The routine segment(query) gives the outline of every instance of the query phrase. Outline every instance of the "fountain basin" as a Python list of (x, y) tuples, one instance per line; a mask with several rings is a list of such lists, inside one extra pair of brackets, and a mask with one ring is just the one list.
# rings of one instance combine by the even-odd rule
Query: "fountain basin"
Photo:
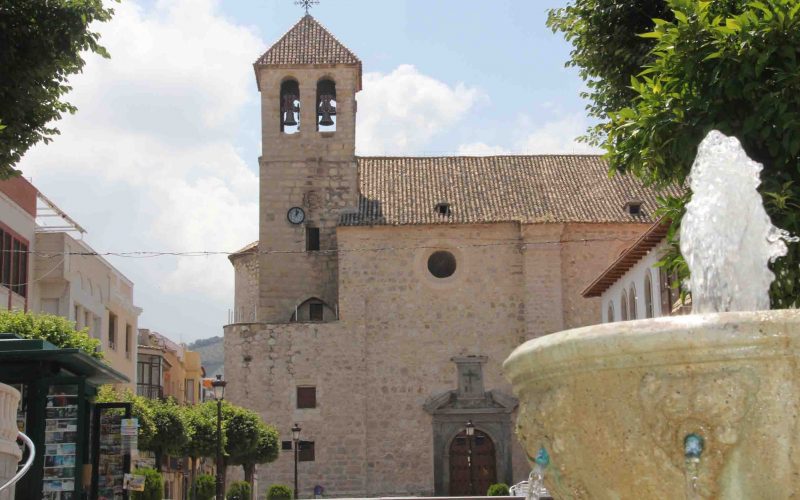
[[(518, 347), (504, 363), (504, 371), (521, 403), (516, 426), (519, 438), (532, 458), (542, 446), (549, 452), (552, 461), (545, 475), (545, 484), (556, 498), (620, 499), (707, 498), (789, 498), (800, 494), (800, 310), (717, 313), (609, 323), (570, 330), (531, 340)], [(703, 437), (704, 445), (693, 488), (687, 485), (684, 438), (692, 432)]]

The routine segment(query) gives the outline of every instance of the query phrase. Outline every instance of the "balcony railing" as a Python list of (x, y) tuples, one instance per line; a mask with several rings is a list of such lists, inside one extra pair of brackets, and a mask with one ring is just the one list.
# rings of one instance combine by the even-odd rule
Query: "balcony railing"
[(150, 399), (163, 399), (163, 387), (158, 385), (142, 384), (137, 384), (137, 395)]

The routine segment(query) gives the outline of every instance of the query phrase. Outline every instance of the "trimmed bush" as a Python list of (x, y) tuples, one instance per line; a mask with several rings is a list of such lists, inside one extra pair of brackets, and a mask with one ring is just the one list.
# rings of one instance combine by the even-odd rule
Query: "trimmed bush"
[(268, 490), (267, 497), (268, 500), (291, 500), (293, 497), (293, 490), (289, 487), (284, 485), (276, 484), (271, 486)]
[(509, 496), (509, 486), (504, 483), (497, 483), (490, 485), (487, 492), (487, 496)]
[(142, 468), (134, 470), (133, 474), (145, 476), (145, 489), (141, 492), (132, 492), (132, 500), (163, 500), (163, 480), (161, 474), (153, 468)]
[(251, 500), (251, 488), (249, 483), (245, 481), (238, 481), (232, 483), (228, 490), (226, 494), (226, 500)]
[(12, 333), (27, 339), (40, 339), (45, 340), (60, 348), (76, 348), (97, 359), (103, 359), (103, 354), (99, 351), (100, 341), (91, 337), (88, 333), (88, 329), (76, 330), (75, 323), (59, 316), (44, 314), (37, 314), (21, 311), (1, 311), (0, 316), (0, 333)]
[(209, 474), (199, 474), (195, 480), (194, 485), (194, 492), (196, 500), (212, 500), (216, 494), (216, 480), (214, 476)]

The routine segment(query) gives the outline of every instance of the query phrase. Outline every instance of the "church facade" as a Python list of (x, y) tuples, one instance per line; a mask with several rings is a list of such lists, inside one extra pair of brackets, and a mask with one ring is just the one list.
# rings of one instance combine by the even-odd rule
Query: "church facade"
[[(427, 495), (483, 494), (492, 482), (514, 483), (526, 479), (531, 467), (514, 434), (517, 403), (502, 373), (502, 361), (523, 341), (564, 329), (597, 322), (601, 302), (581, 297), (581, 291), (652, 223), (657, 193), (624, 176), (608, 177), (605, 161), (592, 155), (557, 155), (469, 157), (361, 157), (355, 155), (356, 93), (361, 89), (361, 61), (308, 14), (254, 63), (261, 98), (263, 151), (260, 160), (259, 240), (231, 256), (236, 278), (234, 322), (224, 328), (226, 398), (257, 411), (280, 431), (284, 451), (276, 462), (258, 467), (259, 494), (272, 484), (294, 484), (293, 424), (301, 427), (298, 470), (300, 495), (310, 497), (320, 486), (325, 496)], [(467, 421), (475, 426), (473, 437), (465, 435)]]

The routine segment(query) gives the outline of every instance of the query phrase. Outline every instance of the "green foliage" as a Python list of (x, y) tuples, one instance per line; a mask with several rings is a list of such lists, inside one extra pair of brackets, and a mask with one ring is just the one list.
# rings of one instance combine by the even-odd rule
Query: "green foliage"
[(226, 500), (251, 500), (251, 487), (249, 483), (245, 481), (238, 481), (232, 483), (229, 488), (226, 494)]
[[(637, 96), (632, 105), (611, 114), (606, 147), (612, 167), (619, 171), (630, 171), (649, 182), (683, 182), (689, 171), (701, 139), (713, 128), (737, 137), (750, 157), (764, 165), (761, 190), (774, 225), (800, 235), (800, 90), (800, 4), (795, 0), (768, 0), (751, 3), (726, 15), (714, 13), (707, 2), (673, 0), (674, 22), (658, 22), (654, 30), (642, 36), (655, 40), (652, 60), (630, 83)], [(800, 306), (800, 296), (796, 291), (800, 282), (800, 244), (790, 244), (789, 255), (772, 264), (777, 278), (771, 289), (772, 306), (780, 308)], [(673, 251), (666, 261), (676, 266), (679, 259)], [(676, 232), (681, 219), (675, 219), (673, 228)]]
[[(579, 68), (579, 74), (586, 84), (588, 90), (581, 93), (582, 97), (589, 100), (587, 107), (590, 116), (603, 120), (609, 111), (615, 111), (629, 104), (636, 94), (630, 87), (630, 76), (638, 73), (646, 62), (650, 60), (650, 52), (654, 44), (653, 40), (636, 36), (653, 28), (653, 18), (671, 19), (671, 12), (665, 0), (576, 0), (567, 6), (549, 11), (547, 25), (555, 32), (561, 32), (572, 45), (571, 58), (566, 65)], [(591, 128), (587, 139), (594, 144), (601, 144), (603, 136), (602, 125)]]
[(163, 480), (161, 474), (153, 468), (141, 468), (135, 470), (133, 474), (145, 476), (145, 490), (141, 492), (132, 492), (132, 500), (161, 500), (163, 497)]
[(195, 479), (194, 486), (194, 493), (196, 500), (213, 500), (216, 494), (216, 480), (214, 476), (209, 474), (201, 474)]
[(283, 485), (278, 484), (274, 484), (269, 487), (267, 494), (267, 500), (289, 500), (293, 498), (293, 491), (290, 487)]
[(103, 354), (98, 350), (100, 346), (99, 340), (90, 337), (85, 329), (77, 331), (74, 323), (60, 316), (19, 311), (0, 311), (0, 333), (12, 333), (28, 339), (43, 339), (60, 348), (76, 348), (97, 359), (103, 359)]
[[(222, 410), (223, 446), (226, 464), (231, 465), (244, 465), (270, 462), (276, 459), (279, 448), (278, 433), (274, 428), (263, 423), (259, 415), (252, 411), (223, 401)], [(216, 425), (217, 404), (213, 401), (208, 401), (199, 406), (198, 410), (204, 418)]]
[(509, 496), (509, 488), (507, 484), (503, 483), (495, 483), (490, 485), (487, 492), (487, 496)]
[(50, 124), (64, 113), (74, 113), (76, 108), (62, 99), (70, 89), (66, 78), (81, 71), (85, 63), (83, 56), (89, 51), (108, 58), (108, 53), (98, 42), (99, 34), (89, 28), (92, 23), (109, 21), (113, 13), (112, 9), (104, 7), (102, 0), (16, 0), (3, 2), (0, 8), (0, 107), (0, 119), (6, 127), (0, 135), (0, 179), (18, 174), (14, 167), (29, 148), (40, 141), (47, 143), (60, 132)]
[(195, 458), (213, 456), (216, 452), (216, 416), (205, 410), (200, 406), (194, 405), (182, 407), (183, 418), (187, 436), (187, 440), (183, 448), (183, 453), (187, 456)]
[[(258, 438), (257, 436), (256, 446), (237, 455), (232, 455), (232, 464), (236, 464), (251, 465), (268, 463), (277, 459), (279, 452), (279, 434), (273, 426), (262, 423), (259, 418), (257, 429)], [(254, 417), (258, 418), (257, 413)]]
[[(580, 66), (583, 78), (595, 81), (589, 85), (590, 113), (603, 120), (592, 132), (592, 140), (603, 143), (613, 171), (634, 173), (646, 182), (661, 186), (668, 183), (683, 184), (696, 154), (698, 144), (712, 128), (737, 137), (750, 157), (764, 165), (760, 190), (774, 225), (800, 235), (800, 24), (800, 3), (796, 0), (766, 0), (750, 2), (744, 0), (643, 2), (626, 0), (575, 0), (572, 6), (551, 12), (549, 22), (553, 29), (563, 31), (574, 47), (570, 64)], [(800, 303), (800, 244), (789, 244), (789, 254), (772, 265), (777, 277), (771, 291), (772, 307), (797, 307)], [(689, 273), (677, 250), (676, 238), (686, 198), (668, 201), (664, 211), (672, 213), (671, 248), (663, 264), (683, 278)], [(611, 19), (634, 20), (641, 15), (654, 18), (647, 29), (634, 22), (615, 24)], [(658, 15), (653, 11), (667, 6), (668, 10)], [(615, 36), (599, 36), (610, 30)]]
[(182, 407), (180, 407), (171, 399), (165, 400), (148, 400), (151, 407), (155, 432), (147, 447), (142, 447), (140, 443), (140, 449), (146, 449), (155, 452), (158, 458), (162, 454), (179, 454), (186, 445), (188, 440), (187, 432), (184, 423), (182, 412)]

